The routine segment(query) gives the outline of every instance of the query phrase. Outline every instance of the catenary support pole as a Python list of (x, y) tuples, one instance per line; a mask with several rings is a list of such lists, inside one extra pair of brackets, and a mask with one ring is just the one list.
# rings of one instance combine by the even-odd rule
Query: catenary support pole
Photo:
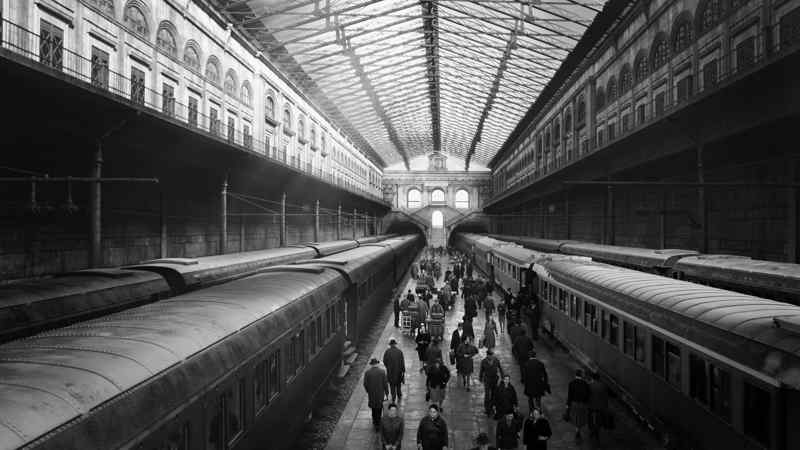
[[(101, 232), (102, 220), (102, 198), (101, 181), (90, 183), (90, 199), (89, 203), (90, 223), (90, 231), (89, 268), (100, 267), (102, 263), (102, 252), (101, 243), (102, 237)], [(102, 143), (98, 142), (94, 152), (91, 176), (97, 178), (102, 177), (103, 157)]]
[(280, 247), (284, 247), (287, 245), (286, 226), (286, 194), (285, 191), (282, 195), (281, 201), (280, 224)]
[(220, 217), (219, 253), (224, 255), (227, 251), (227, 201), (228, 179), (227, 174), (223, 181), (220, 199), (221, 208)]
[(163, 190), (163, 187), (159, 186), (160, 215), (160, 258), (168, 258), (168, 237), (167, 222), (166, 205), (165, 194)]
[(341, 240), (342, 238), (342, 234), (341, 230), (342, 226), (342, 209), (341, 204), (338, 205), (337, 214), (336, 236), (337, 240)]

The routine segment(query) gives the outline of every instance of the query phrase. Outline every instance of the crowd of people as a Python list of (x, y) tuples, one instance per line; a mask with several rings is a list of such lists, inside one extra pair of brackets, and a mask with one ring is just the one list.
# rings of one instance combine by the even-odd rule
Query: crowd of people
[[(436, 283), (441, 276), (441, 265), (438, 259), (442, 251), (428, 251), (412, 273), (419, 280), (426, 280), (426, 288), (413, 292), (409, 289), (403, 298), (395, 300), (395, 327), (399, 327), (400, 313), (412, 313), (412, 335), (425, 378), (427, 413), (417, 427), (416, 448), (423, 450), (448, 450), (447, 423), (442, 416), (447, 389), (452, 374), (448, 365), (455, 367), (459, 387), (469, 392), (473, 387), (474, 364), (480, 348), (486, 348), (486, 356), (479, 362), (477, 380), (483, 387), (485, 413), (496, 422), (493, 434), (495, 445), (491, 445), (491, 434), (481, 433), (475, 439), (475, 449), (512, 449), (545, 450), (552, 431), (543, 409), (542, 398), (551, 392), (545, 364), (537, 358), (533, 343), (538, 337), (538, 313), (535, 299), (525, 298), (510, 291), (501, 292), (495, 303), (492, 282), (474, 276), (474, 267), (468, 257), (448, 248), (451, 267), (445, 270), (442, 288), (436, 289)], [(364, 377), (364, 386), (367, 392), (375, 429), (380, 435), (382, 450), (400, 450), (403, 439), (403, 420), (398, 411), (406, 371), (403, 353), (392, 338), (383, 356), (383, 369), (376, 358), (372, 359)], [(600, 428), (609, 428), (614, 421), (608, 410), (608, 390), (595, 373), (588, 382), (580, 369), (568, 386), (566, 414), (561, 418), (575, 426), (576, 439), (581, 439), (581, 430), (588, 426), (591, 437), (599, 437)], [(499, 333), (508, 332), (514, 359), (519, 366), (529, 413), (525, 418), (520, 412), (517, 391), (511, 383), (511, 378), (494, 352)], [(464, 303), (464, 315), (450, 335), (447, 359), (443, 358), (444, 319), (446, 311), (459, 295)], [(473, 323), (481, 309), (484, 314), (484, 327), (477, 342)], [(392, 398), (383, 416), (383, 404)]]

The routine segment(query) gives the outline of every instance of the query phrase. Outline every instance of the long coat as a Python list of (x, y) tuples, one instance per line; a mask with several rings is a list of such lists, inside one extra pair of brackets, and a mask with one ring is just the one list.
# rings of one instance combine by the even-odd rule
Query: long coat
[(496, 345), (496, 336), (497, 332), (496, 330), (496, 326), (493, 319), (488, 319), (486, 323), (483, 334), (483, 345), (490, 349), (494, 348)]
[(373, 366), (365, 372), (363, 384), (369, 398), (368, 404), (370, 408), (377, 408), (382, 407), (384, 398), (389, 395), (388, 379), (385, 371), (379, 367)]
[[(458, 333), (458, 329), (457, 329), (455, 330), (454, 330), (451, 336), (450, 347), (451, 350), (456, 351), (460, 345), (462, 341), (462, 336)], [(464, 336), (466, 336), (466, 333), (464, 333)]]
[(431, 365), (437, 360), (441, 360), (443, 363), (441, 347), (438, 345), (432, 345), (427, 348), (426, 353), (426, 364)]
[(388, 382), (394, 384), (399, 384), (405, 371), (404, 356), (401, 350), (394, 346), (390, 346), (385, 352), (383, 356), (383, 363), (386, 368)]
[(528, 360), (530, 351), (534, 349), (532, 341), (527, 335), (523, 334), (516, 337), (513, 342), (513, 352), (520, 364), (524, 363)]
[(448, 445), (448, 437), (447, 424), (440, 415), (435, 420), (426, 415), (420, 422), (417, 433), (417, 444), (422, 446), (423, 450), (439, 450)]
[(510, 384), (506, 387), (503, 382), (496, 387), (493, 400), (496, 413), (495, 418), (498, 419), (508, 413), (513, 411), (514, 407), (518, 405), (518, 401), (515, 388)]
[(477, 348), (472, 344), (462, 343), (457, 350), (457, 370), (459, 374), (466, 375), (472, 374), (474, 370), (473, 358), (478, 352)]
[(525, 388), (525, 394), (534, 397), (542, 397), (549, 388), (549, 383), (546, 368), (542, 362), (536, 358), (531, 358), (526, 362), (523, 374), (523, 380)]
[(472, 339), (474, 342), (475, 335), (473, 325), (471, 320), (467, 320), (463, 322), (464, 337), (468, 337)]
[(541, 418), (535, 421), (530, 418), (525, 421), (523, 428), (523, 442), (526, 446), (527, 450), (547, 450), (547, 440), (539, 440), (539, 437), (551, 437), (552, 433), (550, 425), (547, 419)]
[(518, 447), (519, 439), (519, 434), (522, 424), (520, 423), (520, 419), (515, 416), (509, 423), (505, 417), (497, 422), (496, 437), (497, 446), (502, 449), (515, 449)]
[(588, 384), (590, 389), (589, 404), (589, 408), (603, 412), (607, 411), (609, 399), (609, 391), (607, 386), (599, 380), (595, 380)]

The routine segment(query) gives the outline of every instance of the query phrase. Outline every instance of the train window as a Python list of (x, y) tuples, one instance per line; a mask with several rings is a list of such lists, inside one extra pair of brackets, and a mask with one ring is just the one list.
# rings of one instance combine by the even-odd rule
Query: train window
[(609, 314), (605, 310), (601, 309), (601, 337), (604, 341), (608, 339), (609, 331)]
[[(666, 355), (666, 374), (668, 382), (680, 390), (681, 387), (681, 369), (682, 365), (681, 360), (681, 352), (679, 347), (667, 341), (665, 345)], [(642, 362), (644, 359), (642, 356)]]
[(646, 349), (645, 344), (645, 336), (644, 331), (640, 328), (634, 325), (633, 327), (635, 343), (635, 352), (634, 356), (636, 361), (643, 363), (645, 362)]
[(303, 367), (305, 364), (307, 355), (306, 354), (305, 330), (301, 330), (298, 336), (298, 345), (295, 347), (298, 352), (298, 357), (297, 359), (298, 363), (298, 369)]
[(595, 304), (588, 302), (584, 302), (584, 325), (588, 328), (594, 333), (598, 333), (598, 328), (597, 307)]
[(256, 415), (261, 413), (267, 402), (268, 365), (268, 361), (266, 360), (258, 364), (255, 369), (254, 380), (254, 407)]
[(619, 320), (617, 316), (613, 314), (609, 314), (609, 343), (617, 348), (619, 344)]
[(288, 345), (287, 352), (287, 366), (286, 379), (289, 380), (294, 376), (297, 370), (298, 365), (297, 360), (297, 340), (296, 336), (292, 336)]
[(771, 404), (770, 397), (768, 392), (745, 381), (744, 386), (743, 421), (743, 427), (745, 435), (749, 436), (765, 446), (769, 448), (770, 442)]
[(307, 328), (309, 337), (307, 341), (308, 347), (308, 352), (309, 358), (315, 354), (317, 346), (316, 327), (315, 321), (312, 320)]
[(325, 337), (323, 333), (322, 320), (321, 316), (316, 319), (317, 337), (318, 342), (317, 343), (319, 347), (322, 347), (325, 341)]
[(243, 397), (244, 396), (245, 380), (241, 379), (229, 390), (226, 393), (226, 399), (225, 401), (227, 413), (227, 430), (228, 442), (231, 447), (234, 441), (239, 438), (243, 428), (244, 408), (245, 403)]
[(651, 339), (651, 363), (653, 372), (662, 378), (666, 378), (664, 346), (664, 341), (660, 338), (652, 334)]
[(627, 321), (623, 321), (623, 352), (627, 355), (633, 357), (635, 349), (634, 326)]
[(559, 310), (566, 313), (567, 311), (567, 295), (566, 291), (559, 289), (558, 290), (559, 306)]
[(726, 371), (709, 363), (710, 383), (710, 406), (713, 411), (727, 422), (731, 421), (731, 385), (730, 374)]
[(708, 385), (706, 364), (705, 360), (693, 354), (690, 354), (689, 361), (689, 380), (690, 396), (694, 399), (705, 405), (708, 405), (708, 394), (707, 389)]
[(268, 370), (267, 374), (268, 380), (268, 395), (267, 400), (268, 402), (280, 392), (280, 363), (281, 359), (280, 350), (276, 350), (268, 359)]

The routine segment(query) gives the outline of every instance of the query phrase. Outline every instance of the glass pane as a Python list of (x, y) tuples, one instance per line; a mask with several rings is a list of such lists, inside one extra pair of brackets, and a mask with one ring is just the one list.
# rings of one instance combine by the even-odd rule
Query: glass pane
[(268, 361), (268, 401), (280, 392), (280, 365), (281, 355), (279, 350), (271, 355)]
[(224, 435), (224, 424), (222, 420), (222, 403), (221, 398), (217, 398), (210, 409), (212, 411), (208, 424), (208, 443), (207, 448), (214, 450), (221, 450), (225, 448)]
[(680, 348), (667, 341), (665, 345), (666, 349), (666, 373), (668, 382), (680, 390), (681, 387), (681, 369), (682, 369)]
[(745, 382), (744, 387), (743, 424), (745, 434), (766, 446), (770, 445), (771, 402), (769, 392)]
[(610, 318), (610, 327), (609, 342), (614, 346), (619, 346), (619, 318), (611, 313)]
[(693, 354), (689, 356), (690, 396), (701, 403), (707, 405), (708, 401), (707, 387), (708, 383), (705, 360)]
[(226, 392), (227, 419), (228, 441), (231, 442), (237, 438), (242, 429), (243, 408), (244, 404), (243, 400), (244, 386), (243, 387), (244, 380), (240, 380), (240, 382), (234, 384), (232, 388)]
[(731, 418), (731, 399), (730, 374), (726, 371), (710, 364), (710, 406), (718, 415), (726, 421), (730, 422)]

